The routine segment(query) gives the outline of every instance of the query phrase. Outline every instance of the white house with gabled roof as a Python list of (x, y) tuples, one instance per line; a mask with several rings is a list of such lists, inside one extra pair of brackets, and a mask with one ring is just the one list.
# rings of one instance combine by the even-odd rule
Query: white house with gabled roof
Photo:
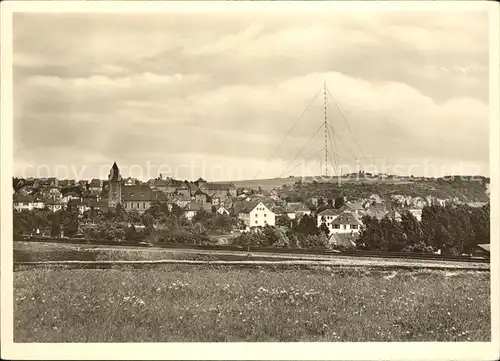
[(242, 202), (241, 207), (238, 211), (238, 218), (242, 220), (247, 227), (264, 227), (267, 225), (271, 226), (275, 226), (275, 213), (270, 210), (263, 202)]
[(329, 228), (330, 234), (337, 233), (344, 233), (359, 234), (362, 224), (358, 215), (354, 211), (344, 210), (341, 208), (340, 210), (328, 209), (318, 214), (317, 222), (317, 226), (320, 227), (324, 223)]

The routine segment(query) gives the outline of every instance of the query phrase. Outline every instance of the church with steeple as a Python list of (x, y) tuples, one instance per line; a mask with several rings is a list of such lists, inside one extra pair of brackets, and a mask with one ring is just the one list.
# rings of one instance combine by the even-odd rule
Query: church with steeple
[(112, 209), (116, 207), (118, 203), (122, 203), (122, 177), (116, 162), (114, 162), (109, 174), (108, 179), (108, 208)]

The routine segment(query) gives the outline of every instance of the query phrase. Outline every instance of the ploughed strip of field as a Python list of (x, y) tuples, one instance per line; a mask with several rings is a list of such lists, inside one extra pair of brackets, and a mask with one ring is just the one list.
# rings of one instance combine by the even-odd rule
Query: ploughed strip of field
[(249, 341), (490, 341), (490, 272), (454, 270), (392, 270), (353, 268), (278, 269), (273, 267), (247, 268), (231, 266), (172, 264), (140, 269), (60, 269), (37, 267), (14, 272), (14, 342), (128, 342)]
[(304, 266), (361, 267), (406, 268), (474, 269), (481, 270), (489, 270), (489, 263), (483, 263), (427, 260), (389, 259), (381, 258), (337, 257), (333, 255), (304, 255), (261, 253), (254, 253), (231, 251), (221, 251), (166, 249), (152, 249), (136, 247), (127, 248), (123, 247), (79, 245), (52, 243), (46, 243), (14, 242), (14, 259), (17, 268), (29, 266), (52, 265), (73, 267), (100, 268), (123, 264), (140, 266), (148, 264), (152, 265), (173, 263), (200, 264), (208, 263), (226, 265), (255, 266), (263, 265)]

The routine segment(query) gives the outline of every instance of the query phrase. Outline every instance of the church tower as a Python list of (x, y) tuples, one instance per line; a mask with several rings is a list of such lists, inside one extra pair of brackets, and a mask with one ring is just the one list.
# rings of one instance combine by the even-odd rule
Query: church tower
[(115, 208), (119, 202), (121, 204), (121, 198), (122, 194), (121, 190), (122, 184), (122, 178), (120, 174), (119, 169), (115, 161), (109, 173), (108, 179), (109, 183), (108, 200), (108, 208)]

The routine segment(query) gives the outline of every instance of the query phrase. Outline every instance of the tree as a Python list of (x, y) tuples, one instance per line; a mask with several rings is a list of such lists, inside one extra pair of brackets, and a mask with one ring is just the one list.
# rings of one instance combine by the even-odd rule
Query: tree
[(51, 236), (54, 237), (60, 237), (61, 233), (61, 220), (62, 222), (61, 215), (61, 211), (56, 211), (52, 220), (51, 229)]
[(142, 217), (142, 222), (145, 227), (145, 231), (146, 235), (151, 235), (154, 230), (154, 219), (152, 215), (147, 213), (144, 213)]
[(319, 229), (321, 233), (327, 235), (325, 236), (329, 236), (330, 232), (330, 230), (326, 223), (326, 219), (323, 217), (321, 224), (319, 228)]
[(22, 179), (15, 177), (13, 177), (13, 181), (12, 186), (13, 184), (13, 189), (16, 193), (23, 188), (23, 183)]
[(362, 220), (363, 226), (361, 230), (359, 239), (358, 240), (358, 244), (363, 248), (371, 250), (387, 250), (387, 242), (381, 224), (377, 218), (368, 216), (364, 216)]
[(232, 244), (244, 247), (244, 248), (248, 249), (251, 247), (259, 247), (261, 244), (261, 238), (258, 234), (251, 232), (246, 232), (232, 239)]
[(194, 233), (198, 235), (203, 234), (205, 231), (203, 225), (199, 222), (198, 222), (194, 224), (193, 229)]
[(199, 222), (206, 226), (208, 228), (212, 228), (212, 214), (206, 211), (202, 208), (201, 210), (196, 213), (192, 219), (193, 223), (195, 223)]
[(345, 199), (344, 196), (340, 196), (335, 198), (335, 203), (334, 207), (337, 209), (341, 208), (345, 203)]
[(172, 206), (171, 213), (175, 215), (178, 219), (179, 218), (183, 215), (183, 211), (178, 205), (174, 203)]
[(228, 232), (232, 230), (234, 223), (235, 223), (233, 218), (227, 215), (216, 215), (213, 222), (215, 227), (225, 232)]
[(70, 213), (66, 220), (68, 220), (64, 229), (64, 235), (68, 237), (73, 237), (77, 234), (79, 227), (78, 215), (74, 213)]
[(142, 218), (138, 211), (134, 209), (129, 212), (128, 213), (129, 222), (137, 224), (142, 222)]
[(126, 211), (123, 207), (121, 203), (118, 203), (115, 208), (115, 216), (117, 221), (125, 221), (128, 219), (128, 215)]
[(297, 232), (306, 235), (316, 235), (320, 232), (316, 224), (314, 217), (311, 215), (306, 214), (302, 216), (300, 220), (295, 227), (294, 227)]
[(432, 247), (428, 246), (425, 241), (424, 234), (421, 224), (410, 212), (403, 212), (401, 216), (401, 224), (403, 231), (403, 237), (406, 244), (403, 250), (407, 251), (416, 252), (432, 252)]
[(298, 237), (296, 233), (292, 231), (288, 231), (287, 233), (286, 231), (286, 237), (288, 240), (288, 247), (293, 248), (298, 248), (299, 246), (299, 241)]
[(401, 224), (397, 221), (384, 217), (380, 223), (380, 225), (384, 234), (385, 243), (387, 244), (387, 250), (392, 251), (398, 252), (404, 249), (406, 245), (403, 228)]
[(292, 225), (292, 220), (289, 218), (287, 214), (283, 214), (285, 215), (280, 215), (276, 216), (276, 225), (279, 226), (290, 227), (291, 223)]
[(328, 237), (324, 234), (320, 233), (322, 234), (311, 235), (307, 235), (307, 236), (300, 239), (299, 243), (301, 246), (301, 248), (324, 250), (328, 248)]

